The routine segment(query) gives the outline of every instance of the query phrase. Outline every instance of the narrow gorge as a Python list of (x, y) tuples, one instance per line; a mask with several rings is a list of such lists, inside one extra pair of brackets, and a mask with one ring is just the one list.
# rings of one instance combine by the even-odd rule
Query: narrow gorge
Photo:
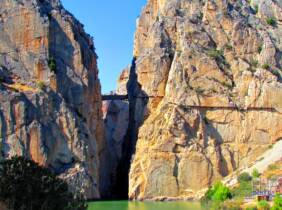
[(145, 200), (182, 200), (199, 198), (211, 184), (250, 166), (273, 145), (282, 139), (282, 2), (274, 0), (149, 0), (138, 19), (134, 42), (134, 49), (131, 64), (123, 70), (118, 80), (117, 90), (109, 96), (102, 96), (98, 75), (97, 58), (92, 38), (84, 32), (83, 25), (64, 9), (59, 0), (0, 0), (0, 128), (1, 158), (8, 158), (18, 155), (32, 159), (41, 165), (49, 168), (70, 184), (71, 189), (81, 191), (90, 199), (111, 198)]

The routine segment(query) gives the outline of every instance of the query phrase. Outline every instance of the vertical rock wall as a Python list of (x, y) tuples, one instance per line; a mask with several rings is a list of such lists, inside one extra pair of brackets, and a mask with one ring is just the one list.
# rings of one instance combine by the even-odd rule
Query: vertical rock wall
[(194, 197), (197, 193), (211, 184), (242, 167), (246, 167), (254, 162), (256, 158), (267, 150), (270, 145), (282, 139), (281, 111), (282, 103), (281, 45), (282, 21), (281, 17), (282, 5), (277, 1), (270, 0), (256, 1), (209, 0), (199, 1), (173, 0), (149, 0), (138, 21), (135, 38), (134, 63), (131, 74), (134, 79), (129, 81), (129, 95), (132, 94), (130, 102), (133, 107), (132, 118), (134, 123), (142, 126), (133, 128), (134, 132), (138, 135), (136, 149), (131, 166), (129, 177), (129, 198), (134, 199), (181, 199)]
[(17, 155), (22, 155), (32, 159), (42, 165), (50, 168), (56, 173), (69, 182), (72, 188), (80, 190), (86, 194), (88, 198), (99, 198), (98, 184), (99, 180), (99, 160), (104, 148), (103, 125), (101, 107), (100, 83), (98, 77), (97, 60), (92, 39), (84, 32), (83, 27), (74, 17), (63, 8), (59, 0), (48, 1), (44, 0), (0, 0), (0, 7), (0, 137), (2, 157), (7, 158)]

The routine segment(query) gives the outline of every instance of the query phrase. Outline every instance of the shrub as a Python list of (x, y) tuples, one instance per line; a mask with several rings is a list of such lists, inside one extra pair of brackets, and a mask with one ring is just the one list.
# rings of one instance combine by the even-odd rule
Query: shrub
[(249, 173), (245, 172), (244, 172), (237, 177), (239, 178), (237, 178), (239, 183), (245, 182), (249, 182), (253, 179), (252, 178)]
[(277, 22), (275, 18), (274, 17), (270, 17), (266, 19), (267, 24), (268, 24), (272, 26), (276, 26)]
[(268, 170), (270, 170), (270, 171), (279, 169), (279, 168), (277, 164), (271, 164), (268, 166)]
[(247, 210), (257, 210), (257, 206), (250, 206), (245, 209)]
[(274, 204), (272, 208), (270, 209), (273, 210), (281, 210), (282, 208), (282, 199), (281, 195), (277, 194), (276, 194), (274, 198), (274, 203), (273, 201)]
[(232, 198), (232, 195), (230, 189), (224, 185), (220, 182), (217, 182), (211, 187), (209, 189), (206, 193), (204, 197), (204, 200), (207, 201), (224, 201)]
[(232, 188), (232, 193), (233, 197), (238, 198), (243, 198), (247, 196), (250, 196), (252, 192), (252, 183), (249, 181), (241, 181), (238, 187), (237, 187), (233, 189)]
[(214, 58), (212, 59), (216, 59), (219, 58), (223, 56), (223, 51), (221, 50), (212, 49), (207, 52), (209, 57)]
[(233, 48), (233, 46), (229, 43), (225, 45), (225, 49), (230, 50), (234, 49)]
[(270, 206), (268, 202), (264, 200), (262, 200), (258, 202), (258, 210), (270, 210)]
[(262, 67), (263, 68), (267, 70), (271, 69), (270, 68), (270, 66), (267, 62), (266, 64), (263, 64)]
[(257, 50), (259, 54), (261, 53), (263, 48), (262, 45), (259, 45)]
[(15, 157), (10, 160), (1, 161), (0, 168), (0, 202), (3, 202), (9, 209), (18, 210), (86, 210), (87, 206), (81, 196), (75, 196), (69, 192), (67, 184), (62, 180), (58, 178), (46, 168), (43, 168), (34, 162), (21, 157)]
[(252, 173), (252, 177), (255, 178), (259, 178), (260, 176), (260, 174), (257, 169), (254, 169)]
[(259, 6), (257, 5), (255, 5), (254, 8), (255, 13), (257, 14), (259, 10)]
[(42, 81), (38, 81), (37, 84), (38, 89), (43, 90), (44, 90), (45, 86), (45, 83)]
[(52, 72), (56, 73), (57, 69), (56, 60), (52, 57), (50, 58), (49, 58), (48, 62), (48, 66), (51, 71)]
[(258, 60), (252, 59), (250, 62), (251, 66), (257, 68), (259, 63)]
[(240, 210), (241, 208), (241, 206), (243, 202), (240, 200), (226, 200), (225, 202), (221, 203), (221, 205), (219, 207), (220, 210)]

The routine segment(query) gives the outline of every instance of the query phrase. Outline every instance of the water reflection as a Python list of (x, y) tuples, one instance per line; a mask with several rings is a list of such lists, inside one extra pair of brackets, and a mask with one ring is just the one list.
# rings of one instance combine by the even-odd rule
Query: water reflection
[(138, 202), (118, 201), (108, 201), (106, 202), (94, 202), (89, 204), (89, 209), (87, 210), (201, 210), (201, 207), (199, 203), (191, 202)]

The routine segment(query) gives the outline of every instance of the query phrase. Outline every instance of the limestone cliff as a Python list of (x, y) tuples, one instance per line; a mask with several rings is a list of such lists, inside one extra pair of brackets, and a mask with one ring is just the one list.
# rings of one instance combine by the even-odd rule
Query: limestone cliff
[(88, 198), (96, 198), (100, 196), (98, 191), (99, 173), (99, 157), (104, 147), (100, 86), (96, 61), (97, 57), (94, 50), (94, 45), (91, 38), (84, 31), (83, 26), (69, 13), (63, 8), (59, 0), (0, 0), (0, 7), (0, 137), (2, 157), (7, 158), (17, 155), (22, 155), (32, 159), (41, 165), (49, 167), (56, 173), (69, 182), (72, 188), (80, 190), (86, 194)]
[(269, 145), (278, 141), (282, 138), (282, 86), (281, 82), (282, 48), (282, 2), (273, 0), (197, 0), (193, 1), (181, 0), (149, 0), (138, 21), (135, 39), (134, 59), (131, 67), (128, 85), (127, 85), (130, 103), (129, 129), (132, 139), (137, 138), (136, 152), (133, 157), (129, 178), (129, 198), (134, 199), (145, 199), (168, 198), (180, 199), (193, 197), (199, 191), (240, 168), (247, 166), (267, 150)]

